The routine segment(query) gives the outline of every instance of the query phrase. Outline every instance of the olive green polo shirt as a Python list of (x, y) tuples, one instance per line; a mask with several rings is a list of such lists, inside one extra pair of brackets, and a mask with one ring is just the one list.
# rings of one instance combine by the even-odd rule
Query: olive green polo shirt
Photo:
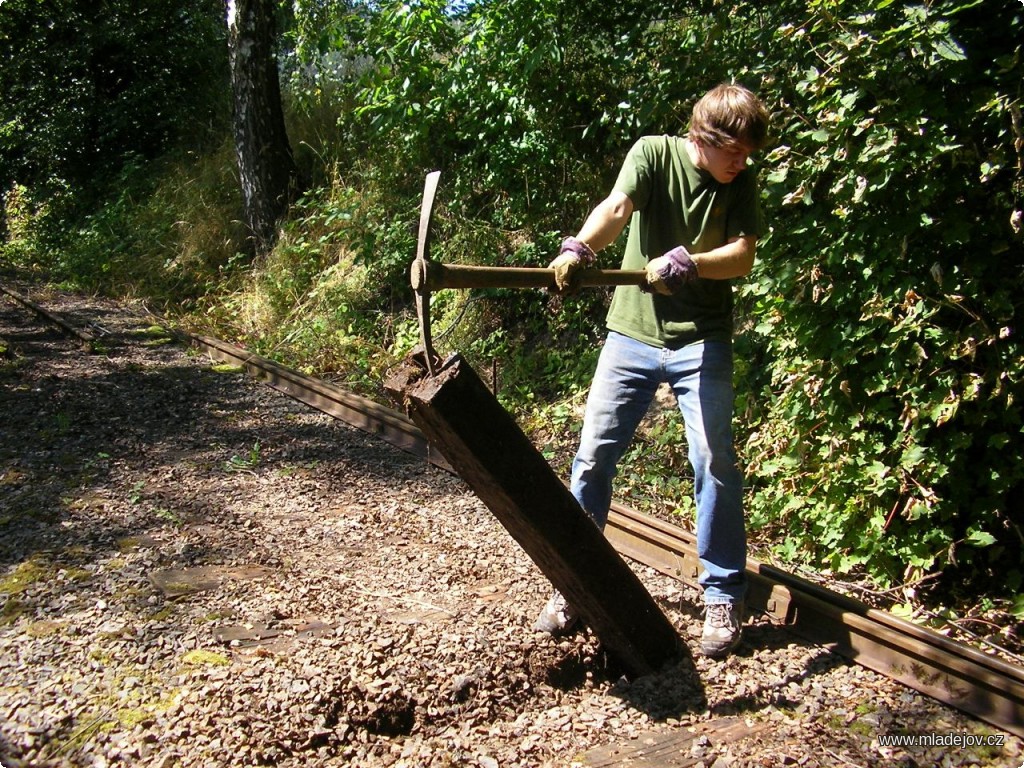
[[(748, 167), (729, 184), (718, 183), (708, 172), (695, 167), (688, 155), (684, 138), (664, 135), (643, 137), (629, 150), (613, 189), (628, 195), (634, 207), (621, 269), (642, 271), (649, 261), (682, 244), (694, 255), (720, 247), (735, 237), (764, 235), (764, 230), (755, 171)], [(607, 328), (654, 346), (676, 348), (701, 340), (732, 340), (732, 287), (730, 281), (696, 278), (671, 296), (643, 293), (637, 285), (616, 287), (607, 317)]]

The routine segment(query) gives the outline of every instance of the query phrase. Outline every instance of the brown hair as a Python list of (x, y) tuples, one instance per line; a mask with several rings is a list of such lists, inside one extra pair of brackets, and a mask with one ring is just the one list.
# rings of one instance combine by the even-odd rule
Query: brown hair
[(766, 144), (769, 118), (766, 108), (753, 92), (741, 85), (725, 83), (713, 88), (698, 101), (693, 110), (689, 131), (690, 138), (698, 143), (715, 147), (722, 147), (732, 143), (739, 142), (753, 149), (760, 149)]

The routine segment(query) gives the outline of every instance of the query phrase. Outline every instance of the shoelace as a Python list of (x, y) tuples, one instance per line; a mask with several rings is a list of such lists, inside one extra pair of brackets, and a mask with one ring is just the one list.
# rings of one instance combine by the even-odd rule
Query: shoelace
[(731, 610), (729, 605), (725, 604), (712, 604), (707, 606), (707, 615), (709, 623), (716, 628), (723, 628), (731, 626)]

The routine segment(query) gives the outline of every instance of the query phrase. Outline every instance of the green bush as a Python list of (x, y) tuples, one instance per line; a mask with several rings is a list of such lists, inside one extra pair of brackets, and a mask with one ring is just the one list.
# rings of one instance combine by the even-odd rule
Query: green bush
[[(1021, 244), (1006, 225), (1014, 205), (1012, 107), (1020, 92), (1020, 59), (990, 57), (989, 41), (972, 26), (979, 14), (953, 2), (918, 6), (882, 2), (871, 12), (855, 12), (842, 3), (823, 4), (805, 24), (779, 26), (765, 43), (787, 53), (789, 77), (768, 73), (780, 128), (777, 146), (766, 160), (766, 198), (773, 213), (773, 231), (754, 280), (743, 286), (744, 303), (752, 318), (744, 347), (759, 348), (766, 375), (759, 392), (745, 394), (752, 423), (745, 448), (756, 488), (751, 503), (755, 523), (780, 541), (780, 551), (793, 559), (808, 558), (842, 573), (866, 571), (885, 583), (912, 581), (929, 572), (955, 566), (963, 572), (998, 573), (1011, 592), (1020, 588), (1019, 531), (1010, 514), (1021, 484), (1020, 342), (1013, 331), (1021, 274), (1004, 266), (1021, 260)], [(1020, 29), (1019, 17), (998, 22)]]

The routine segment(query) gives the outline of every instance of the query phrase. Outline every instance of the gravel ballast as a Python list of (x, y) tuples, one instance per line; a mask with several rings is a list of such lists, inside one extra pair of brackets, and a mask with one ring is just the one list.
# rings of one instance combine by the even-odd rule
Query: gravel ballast
[[(556, 641), (531, 630), (550, 588), (540, 571), (459, 479), (172, 342), (142, 314), (120, 304), (13, 285), (20, 292), (101, 335), (92, 354), (6, 297), (0, 301), (0, 765), (13, 766), (404, 766), (506, 768), (517, 766), (1021, 766), (1021, 741), (794, 637), (762, 617), (751, 618), (738, 653), (722, 661), (699, 657), (655, 675), (628, 681), (587, 630)], [(694, 589), (631, 563), (695, 654), (702, 612)], [(940, 737), (933, 746), (884, 746), (890, 735)]]

